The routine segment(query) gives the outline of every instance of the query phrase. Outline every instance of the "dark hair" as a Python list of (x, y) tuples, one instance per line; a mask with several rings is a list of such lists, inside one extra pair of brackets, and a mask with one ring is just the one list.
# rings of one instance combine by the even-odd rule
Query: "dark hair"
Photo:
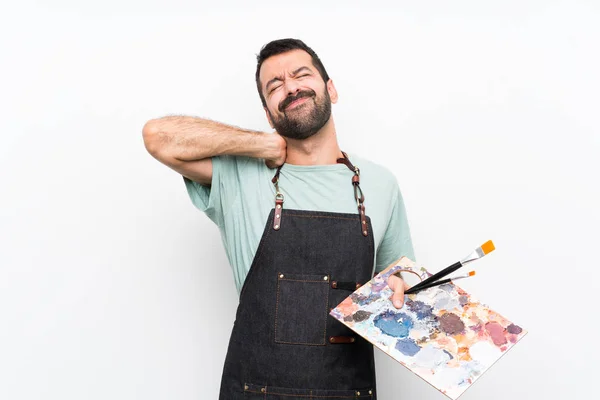
[(319, 72), (325, 83), (329, 82), (329, 77), (320, 59), (316, 53), (302, 41), (297, 39), (287, 38), (272, 41), (263, 46), (260, 52), (257, 56), (257, 65), (255, 77), (257, 87), (261, 101), (264, 107), (266, 107), (266, 101), (263, 95), (259, 77), (262, 64), (267, 58), (297, 49), (305, 51), (311, 56), (313, 65)]

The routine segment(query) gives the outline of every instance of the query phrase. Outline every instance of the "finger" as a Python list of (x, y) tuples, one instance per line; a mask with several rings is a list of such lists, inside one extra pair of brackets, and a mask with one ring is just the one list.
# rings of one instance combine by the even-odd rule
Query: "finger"
[(268, 168), (273, 169), (277, 168), (278, 166), (282, 164), (283, 163), (278, 163), (273, 160), (266, 160), (265, 163)]
[(394, 292), (392, 296), (392, 302), (396, 308), (402, 308), (404, 301), (404, 292), (406, 285), (403, 279), (393, 275), (388, 278), (388, 285)]

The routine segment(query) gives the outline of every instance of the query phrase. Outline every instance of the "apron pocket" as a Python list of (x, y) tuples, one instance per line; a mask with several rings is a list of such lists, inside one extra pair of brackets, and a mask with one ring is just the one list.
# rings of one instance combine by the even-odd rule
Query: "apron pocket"
[(326, 328), (328, 312), (329, 278), (328, 274), (289, 274), (282, 272), (277, 274), (278, 283), (275, 316), (275, 342), (286, 344), (326, 345)]
[(244, 384), (244, 398), (250, 400), (331, 400), (336, 399), (340, 400), (345, 399), (360, 399), (364, 400), (373, 399), (373, 390), (368, 388), (364, 389), (344, 390), (303, 389), (278, 387), (272, 386), (263, 386), (250, 383)]

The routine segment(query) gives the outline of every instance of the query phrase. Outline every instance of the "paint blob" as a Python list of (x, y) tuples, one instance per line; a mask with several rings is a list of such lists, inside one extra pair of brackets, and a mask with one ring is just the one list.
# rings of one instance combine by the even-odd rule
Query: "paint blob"
[(353, 315), (351, 319), (356, 322), (360, 322), (366, 320), (370, 317), (372, 313), (362, 310), (360, 310), (353, 314)]
[(470, 369), (463, 365), (462, 368), (450, 368), (442, 370), (434, 377), (436, 384), (442, 387), (446, 387), (453, 384), (458, 381), (462, 385), (468, 384), (471, 377), (471, 373)]
[(497, 346), (501, 346), (507, 343), (507, 339), (505, 335), (505, 331), (503, 327), (497, 322), (488, 322), (485, 326), (486, 330), (492, 339), (493, 343)]
[(446, 313), (439, 318), (440, 324), (440, 329), (447, 334), (452, 335), (458, 334), (464, 331), (465, 326), (460, 317), (455, 314), (451, 313)]
[(375, 317), (373, 321), (375, 326), (388, 335), (393, 337), (404, 338), (408, 336), (410, 330), (413, 326), (413, 320), (406, 313), (396, 313), (390, 310), (382, 313)]
[[(452, 293), (442, 290), (437, 287), (439, 289), (433, 292), (433, 299), (426, 302), (432, 304), (435, 310), (446, 310), (450, 311), (451, 310), (460, 308), (459, 297)], [(443, 284), (439, 287), (444, 286)]]
[(438, 348), (433, 345), (428, 345), (420, 350), (415, 356), (415, 362), (421, 367), (431, 369), (435, 369), (441, 366), (446, 364), (450, 359), (449, 355), (443, 350)]
[(494, 363), (502, 354), (501, 350), (496, 347), (491, 343), (487, 341), (480, 341), (473, 344), (469, 349), (469, 353), (473, 361), (479, 362), (484, 365), (490, 365)]
[(433, 307), (430, 306), (421, 301), (417, 301), (407, 300), (406, 305), (410, 311), (416, 313), (418, 319), (424, 319), (430, 317), (432, 317)]
[(351, 314), (358, 310), (358, 305), (352, 302), (351, 298), (347, 298), (337, 306), (337, 309), (343, 313), (345, 315)]
[(403, 354), (409, 356), (413, 356), (419, 352), (421, 348), (419, 347), (415, 341), (409, 338), (404, 338), (406, 339), (399, 339), (396, 344), (395, 348)]
[(366, 296), (362, 294), (352, 294), (350, 297), (355, 304), (356, 302), (359, 306), (363, 306), (368, 305), (374, 301), (376, 301), (380, 297), (378, 293), (372, 293), (368, 296)]
[(507, 328), (507, 331), (512, 334), (519, 334), (522, 332), (522, 328), (514, 324), (510, 324)]

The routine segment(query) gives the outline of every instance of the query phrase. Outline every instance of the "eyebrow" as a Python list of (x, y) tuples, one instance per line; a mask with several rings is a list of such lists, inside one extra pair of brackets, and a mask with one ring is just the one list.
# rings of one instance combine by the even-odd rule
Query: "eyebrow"
[[(295, 70), (290, 74), (293, 76), (295, 76), (301, 72), (303, 72), (305, 70), (309, 72), (312, 72), (308, 67), (304, 66), (301, 67)], [(268, 91), (269, 86), (277, 81), (282, 81), (281, 75), (268, 81), (265, 87), (265, 90)]]

